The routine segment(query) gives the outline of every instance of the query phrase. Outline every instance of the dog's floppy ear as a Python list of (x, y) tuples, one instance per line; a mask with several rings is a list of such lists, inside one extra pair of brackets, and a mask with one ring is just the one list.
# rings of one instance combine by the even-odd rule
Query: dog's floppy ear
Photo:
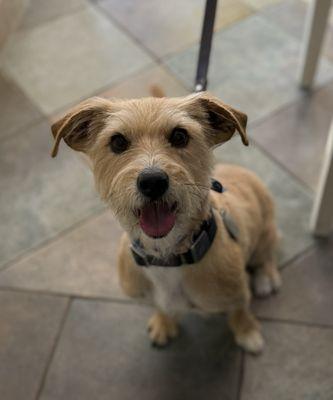
[(241, 137), (243, 144), (247, 146), (249, 144), (248, 139), (246, 134), (247, 116), (241, 112), (224, 103), (214, 96), (207, 92), (201, 92), (190, 97), (191, 100), (189, 104), (190, 108), (190, 112), (192, 116), (200, 121), (205, 127), (209, 141), (212, 146), (215, 146), (227, 141), (231, 138), (236, 131), (238, 131)]
[(102, 98), (94, 97), (79, 104), (51, 126), (52, 133), (55, 140), (51, 154), (53, 158), (57, 155), (59, 146), (61, 139), (64, 139), (68, 146), (78, 151), (85, 151), (93, 141), (96, 135), (104, 126), (106, 118), (110, 115), (111, 109), (111, 102)]

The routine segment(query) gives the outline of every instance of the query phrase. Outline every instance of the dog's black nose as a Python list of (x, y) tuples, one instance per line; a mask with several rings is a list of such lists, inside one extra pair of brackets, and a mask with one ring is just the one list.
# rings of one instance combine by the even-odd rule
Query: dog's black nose
[(159, 169), (147, 168), (142, 171), (139, 175), (137, 181), (137, 186), (140, 192), (144, 195), (152, 200), (155, 200), (161, 197), (167, 190), (169, 186), (169, 179), (167, 174), (163, 170)]

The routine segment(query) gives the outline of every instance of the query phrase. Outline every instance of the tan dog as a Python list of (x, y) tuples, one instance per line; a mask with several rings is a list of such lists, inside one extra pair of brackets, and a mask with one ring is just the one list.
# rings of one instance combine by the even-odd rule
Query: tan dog
[[(248, 145), (245, 129), (247, 117), (206, 92), (179, 98), (149, 98), (130, 100), (108, 100), (93, 98), (83, 102), (52, 126), (55, 143), (52, 155), (56, 155), (61, 137), (71, 148), (85, 153), (90, 159), (97, 188), (102, 198), (111, 208), (126, 232), (121, 240), (118, 266), (121, 286), (127, 295), (134, 297), (151, 297), (157, 310), (148, 323), (150, 339), (157, 345), (165, 345), (170, 338), (177, 336), (177, 317), (186, 310), (198, 310), (205, 313), (227, 313), (236, 342), (246, 350), (254, 353), (262, 351), (263, 342), (259, 324), (249, 310), (250, 292), (247, 266), (254, 266), (253, 281), (254, 291), (259, 295), (267, 295), (280, 287), (280, 278), (275, 263), (276, 232), (272, 199), (264, 186), (254, 174), (240, 167), (220, 164), (212, 175), (225, 186), (226, 191), (221, 193), (210, 190), (212, 173), (212, 149), (231, 138), (236, 130), (240, 133), (243, 143)], [(174, 259), (183, 260), (179, 267), (138, 265), (140, 260), (161, 265), (172, 263)], [(193, 254), (192, 262), (186, 263)]]

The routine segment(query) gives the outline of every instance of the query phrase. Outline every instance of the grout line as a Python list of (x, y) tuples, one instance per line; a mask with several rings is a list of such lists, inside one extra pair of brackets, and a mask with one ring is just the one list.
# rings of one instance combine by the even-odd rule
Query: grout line
[(328, 329), (333, 330), (333, 325), (328, 324), (318, 323), (306, 321), (292, 320), (280, 318), (275, 318), (263, 317), (257, 316), (258, 319), (263, 322), (271, 323), (286, 324), (300, 326), (314, 328), (324, 329)]
[(304, 181), (272, 154), (265, 147), (261, 145), (261, 143), (253, 139), (251, 139), (251, 140), (257, 148), (258, 149), (268, 158), (274, 163), (282, 170), (289, 175), (292, 179), (294, 181), (303, 188), (303, 189), (307, 194), (312, 197), (313, 199), (315, 190), (312, 188)]
[(43, 389), (44, 389), (48, 373), (50, 369), (51, 364), (54, 358), (55, 353), (63, 331), (66, 321), (68, 317), (72, 302), (72, 298), (68, 298), (68, 302), (62, 318), (60, 322), (58, 330), (54, 340), (54, 342), (52, 347), (45, 367), (43, 373), (37, 393), (35, 399), (38, 400), (40, 399)]
[(92, 3), (90, 2), (98, 11), (100, 13), (108, 19), (123, 33), (128, 37), (150, 57), (156, 62), (160, 63), (161, 59), (152, 51), (146, 46), (134, 35), (120, 22), (115, 18), (108, 12), (105, 11), (98, 2), (94, 2)]
[(296, 254), (288, 260), (278, 266), (278, 270), (281, 271), (285, 269), (298, 260), (304, 257), (309, 253), (315, 249), (317, 244), (316, 240), (314, 238), (314, 242), (309, 244), (309, 245), (297, 254)]
[[(43, 113), (41, 116), (18, 128), (14, 130), (10, 133), (3, 136), (2, 135), (1, 141), (4, 142), (12, 138), (25, 133), (27, 129), (30, 129), (39, 124), (43, 122), (48, 122), (46, 117)], [(36, 104), (29, 98), (26, 99), (30, 102), (31, 102), (34, 107), (36, 107)], [(50, 136), (51, 134), (51, 128), (50, 130)], [(27, 97), (25, 93), (23, 94)], [(39, 108), (38, 111), (40, 112)]]
[[(192, 87), (191, 89), (176, 75), (171, 70), (164, 62), (164, 59), (178, 53), (178, 52), (174, 52), (167, 55), (161, 57), (156, 54), (127, 29), (126, 26), (119, 21), (108, 12), (105, 11), (98, 2), (93, 2), (92, 5), (107, 18), (120, 30), (127, 36), (144, 52), (159, 66), (164, 67), (181, 86), (188, 91), (192, 92)], [(186, 45), (183, 49), (179, 51), (179, 53), (186, 50), (190, 46)], [(198, 41), (197, 41), (192, 44), (198, 44)]]
[[(286, 166), (272, 154), (258, 141), (252, 138), (251, 140), (260, 151), (282, 168), (286, 172), (298, 183), (304, 188), (306, 192), (313, 197), (315, 190), (311, 187), (297, 175)], [(272, 111), (266, 115), (252, 121), (249, 125), (249, 129), (254, 130), (256, 127), (280, 113), (295, 105), (300, 102), (302, 98), (297, 97), (284, 104), (280, 107)], [(312, 95), (314, 95), (321, 90), (333, 83), (333, 78), (324, 84), (312, 90)]]
[[(23, 15), (21, 22), (18, 26), (16, 30), (15, 29), (14, 34), (25, 34), (29, 31), (43, 27), (59, 19), (65, 18), (73, 15), (78, 13), (87, 8), (87, 4), (84, 4), (80, 5), (76, 5), (69, 13), (67, 9), (64, 14), (57, 15), (42, 21), (34, 25), (26, 27), (22, 27), (22, 22), (24, 19), (25, 15)], [(29, 7), (29, 6), (28, 7), (25, 13), (26, 15)]]
[(88, 98), (93, 96), (97, 96), (105, 92), (110, 90), (116, 86), (142, 73), (146, 70), (151, 68), (156, 67), (156, 63), (152, 61), (146, 64), (136, 71), (128, 74), (120, 78), (115, 80), (114, 82), (110, 82), (102, 86), (72, 102), (65, 104), (49, 113), (43, 115), (50, 120), (56, 116), (67, 111), (75, 105)]
[(236, 400), (241, 400), (242, 394), (242, 390), (245, 372), (245, 361), (246, 363), (245, 356), (246, 358), (244, 350), (241, 350), (241, 363), (240, 367), (238, 384), (236, 398)]
[(16, 256), (12, 259), (0, 266), (0, 273), (6, 270), (16, 263), (21, 261), (24, 259), (30, 257), (34, 253), (42, 249), (43, 248), (48, 246), (55, 242), (64, 236), (69, 234), (76, 229), (81, 227), (95, 218), (96, 218), (108, 210), (104, 207), (103, 209), (95, 211), (91, 214), (76, 222), (70, 226), (61, 231), (57, 233), (53, 236), (37, 244), (36, 245), (25, 250), (20, 254)]
[(44, 296), (63, 298), (71, 298), (76, 300), (105, 302), (123, 304), (136, 304), (140, 303), (145, 305), (145, 303), (135, 300), (124, 298), (125, 299), (112, 297), (93, 295), (83, 295), (72, 293), (64, 293), (51, 290), (50, 291), (46, 290), (34, 289), (18, 287), (0, 286), (0, 292), (2, 291), (22, 293)]

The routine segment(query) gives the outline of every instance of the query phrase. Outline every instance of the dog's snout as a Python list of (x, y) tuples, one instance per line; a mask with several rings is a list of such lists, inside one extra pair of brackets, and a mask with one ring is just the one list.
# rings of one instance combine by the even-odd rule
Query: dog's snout
[(167, 190), (169, 186), (169, 178), (167, 174), (161, 169), (156, 169), (150, 168), (148, 169), (144, 169), (139, 175), (137, 181), (137, 186), (140, 192), (145, 196), (151, 199), (151, 200), (155, 200), (161, 197)]

